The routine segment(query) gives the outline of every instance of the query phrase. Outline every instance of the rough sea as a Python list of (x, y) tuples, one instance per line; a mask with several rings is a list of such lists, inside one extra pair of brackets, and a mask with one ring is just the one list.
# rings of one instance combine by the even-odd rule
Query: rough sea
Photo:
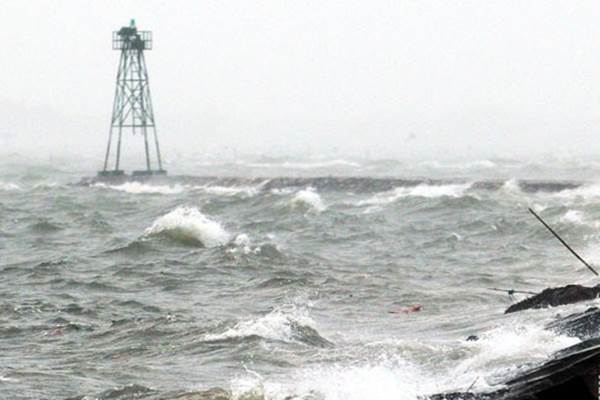
[[(509, 296), (492, 288), (539, 291), (546, 287), (575, 283), (596, 284), (596, 278), (564, 249), (526, 210), (531, 206), (591, 263), (600, 262), (600, 167), (600, 162), (553, 159), (538, 162), (506, 159), (445, 163), (386, 160), (320, 159), (182, 160), (170, 166), (170, 178), (154, 182), (79, 182), (95, 173), (94, 165), (61, 160), (39, 161), (14, 155), (0, 160), (0, 399), (75, 399), (404, 400), (446, 391), (487, 391), (524, 366), (544, 362), (553, 352), (579, 342), (543, 329), (556, 315), (584, 309), (589, 303), (503, 315), (505, 308), (524, 295)], [(422, 311), (402, 314), (403, 308), (417, 303)], [(481, 337), (479, 341), (466, 341), (469, 334)]]

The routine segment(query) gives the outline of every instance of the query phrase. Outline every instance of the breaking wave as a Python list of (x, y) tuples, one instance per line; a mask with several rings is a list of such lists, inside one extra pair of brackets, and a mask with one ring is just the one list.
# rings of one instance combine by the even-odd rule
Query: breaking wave
[(14, 191), (19, 190), (22, 188), (20, 186), (14, 183), (10, 182), (4, 182), (0, 181), (0, 190), (5, 191)]
[(457, 198), (465, 196), (466, 192), (471, 188), (472, 184), (468, 183), (469, 184), (459, 184), (437, 185), (421, 184), (411, 187), (400, 187), (388, 192), (377, 194), (369, 199), (357, 202), (359, 206), (366, 205), (380, 205), (392, 203), (402, 198), (411, 197), (433, 198), (444, 197)]
[(230, 196), (243, 195), (247, 197), (252, 197), (258, 194), (261, 190), (261, 186), (216, 186), (207, 185), (203, 186), (195, 186), (193, 189), (206, 193), (215, 195), (220, 196)]
[(128, 182), (118, 185), (109, 185), (102, 183), (96, 183), (91, 186), (95, 187), (109, 189), (135, 194), (177, 194), (184, 191), (184, 187), (180, 184), (176, 184), (172, 186), (168, 185), (153, 185), (145, 184), (140, 182), (132, 181), (133, 182)]
[(587, 202), (589, 201), (600, 200), (600, 184), (597, 183), (585, 185), (571, 189), (562, 190), (555, 195), (562, 200), (571, 201), (582, 201)]
[(299, 343), (321, 347), (329, 346), (332, 344), (321, 336), (315, 328), (315, 323), (308, 315), (305, 311), (293, 306), (279, 307), (264, 316), (258, 318), (241, 321), (236, 324), (232, 327), (223, 332), (214, 334), (206, 334), (203, 339), (206, 341), (224, 341), (232, 339), (254, 337), (258, 337), (269, 340), (290, 343)]
[(220, 223), (212, 220), (207, 217), (194, 207), (189, 207), (181, 206), (168, 213), (156, 219), (152, 225), (144, 231), (144, 236), (164, 235), (172, 239), (185, 243), (189, 243), (206, 247), (214, 247), (226, 244), (230, 239), (230, 234), (224, 229)]
[[(258, 399), (313, 398), (327, 400), (362, 400), (366, 399), (395, 400), (417, 400), (434, 393), (464, 391), (472, 385), (472, 392), (488, 391), (496, 385), (490, 373), (505, 376), (512, 373), (515, 364), (526, 362), (546, 360), (550, 354), (565, 347), (578, 343), (579, 339), (558, 335), (531, 324), (524, 326), (503, 326), (484, 333), (478, 341), (457, 343), (457, 346), (450, 346), (446, 343), (426, 343), (414, 340), (396, 342), (385, 341), (386, 348), (381, 352), (378, 348), (382, 343), (367, 345), (369, 355), (365, 359), (313, 365), (296, 371), (279, 382), (276, 378), (262, 376), (253, 370), (231, 382), (232, 399)], [(430, 352), (432, 361), (427, 362), (413, 357), (415, 346), (419, 353)], [(498, 368), (493, 367), (502, 359), (502, 365)], [(442, 355), (445, 361), (437, 362)]]
[(421, 371), (414, 365), (403, 360), (400, 356), (394, 355), (377, 361), (358, 364), (345, 364), (323, 365), (319, 364), (296, 372), (284, 382), (278, 382), (270, 377), (265, 377), (254, 371), (248, 371), (247, 375), (234, 379), (231, 383), (232, 399), (311, 399), (334, 400), (362, 400), (367, 399), (388, 400), (416, 400), (420, 394), (434, 391), (435, 383), (425, 372)]
[(506, 194), (515, 195), (521, 195), (523, 192), (520, 185), (518, 180), (513, 178), (504, 182), (501, 187), (500, 190)]
[(569, 223), (577, 225), (581, 225), (584, 224), (583, 214), (581, 211), (575, 210), (568, 210), (560, 219), (561, 222), (565, 223)]
[[(500, 372), (500, 369), (529, 362), (546, 360), (552, 353), (580, 342), (578, 338), (557, 334), (533, 323), (525, 324), (507, 324), (480, 335), (480, 340), (473, 342), (468, 342), (467, 348), (472, 352), (470, 356), (456, 366), (456, 372), (477, 370), (482, 371), (493, 371)], [(502, 364), (498, 366), (498, 360), (502, 360)], [(497, 366), (492, 368), (493, 364)]]
[(293, 207), (302, 208), (319, 212), (323, 212), (326, 208), (319, 194), (311, 187), (306, 188), (306, 189), (298, 191), (291, 200), (291, 204)]

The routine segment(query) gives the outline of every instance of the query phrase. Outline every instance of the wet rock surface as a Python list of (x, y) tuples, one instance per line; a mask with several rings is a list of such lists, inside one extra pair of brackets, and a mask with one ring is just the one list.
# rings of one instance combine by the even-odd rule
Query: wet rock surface
[(600, 295), (600, 285), (592, 287), (587, 287), (580, 285), (566, 285), (568, 286), (553, 288), (548, 288), (540, 293), (512, 305), (505, 311), (506, 314), (530, 309), (536, 309), (556, 306), (576, 303), (578, 302), (592, 300), (596, 298)]
[(554, 332), (571, 336), (584, 340), (590, 339), (598, 336), (600, 332), (600, 309), (593, 307), (589, 307), (586, 311), (578, 313), (571, 314), (565, 317), (562, 317), (548, 324), (545, 328)]

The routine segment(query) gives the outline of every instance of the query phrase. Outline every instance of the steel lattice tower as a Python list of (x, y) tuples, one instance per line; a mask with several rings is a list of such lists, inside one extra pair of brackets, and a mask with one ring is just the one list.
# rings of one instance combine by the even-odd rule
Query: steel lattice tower
[[(155, 121), (150, 92), (148, 74), (143, 51), (152, 49), (152, 33), (148, 31), (138, 31), (133, 19), (129, 27), (122, 27), (119, 31), (113, 32), (112, 43), (113, 50), (119, 50), (121, 53), (116, 81), (116, 85), (111, 122), (103, 170), (99, 172), (99, 176), (117, 176), (124, 175), (124, 171), (120, 169), (121, 145), (123, 134), (128, 131), (133, 133), (140, 132), (144, 140), (146, 163), (146, 170), (133, 171), (133, 175), (165, 175), (166, 171), (162, 167), (162, 162), (156, 130)], [(157, 169), (152, 169), (151, 154), (151, 145), (148, 137), (149, 133), (153, 134)], [(116, 148), (114, 158), (114, 168), (109, 167), (109, 161), (113, 144), (113, 136), (116, 132), (117, 139)]]

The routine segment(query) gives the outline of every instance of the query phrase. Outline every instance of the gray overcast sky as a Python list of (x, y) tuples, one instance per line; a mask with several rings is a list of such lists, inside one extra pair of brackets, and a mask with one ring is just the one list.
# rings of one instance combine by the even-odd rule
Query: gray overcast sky
[(111, 109), (118, 53), (111, 50), (111, 33), (135, 17), (138, 28), (154, 31), (154, 49), (146, 55), (161, 144), (166, 152), (200, 154), (234, 148), (241, 152), (276, 154), (323, 153), (403, 157), (522, 155), (528, 153), (599, 153), (600, 147), (600, 1), (322, 1), (2, 1), (0, 8), (0, 118), (0, 139), (8, 149), (78, 152), (102, 156)]

